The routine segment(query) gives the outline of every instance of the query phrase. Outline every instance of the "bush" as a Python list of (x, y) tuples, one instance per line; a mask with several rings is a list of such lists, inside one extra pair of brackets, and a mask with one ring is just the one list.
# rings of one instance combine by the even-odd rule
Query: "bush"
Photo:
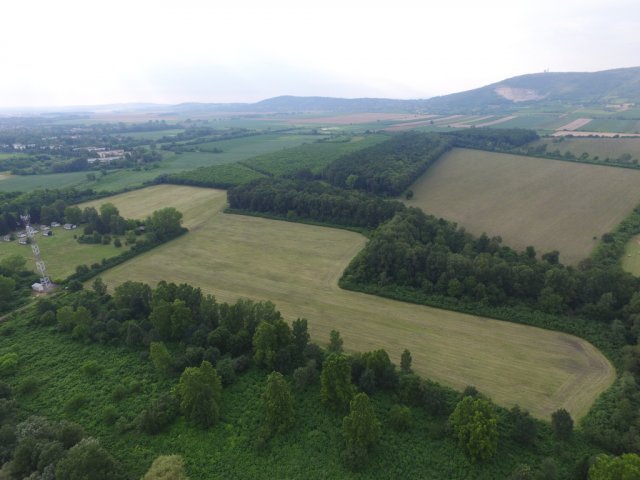
[(178, 455), (170, 455), (168, 456), (160, 456), (155, 459), (147, 473), (143, 476), (142, 480), (189, 480), (184, 470), (184, 463), (182, 458)]
[(38, 380), (35, 377), (31, 376), (26, 378), (21, 382), (17, 388), (17, 393), (21, 396), (30, 395), (36, 392), (39, 386)]
[(410, 429), (412, 424), (412, 417), (410, 408), (406, 406), (398, 405), (393, 405), (389, 413), (389, 424), (391, 428), (397, 431), (406, 431)]
[(142, 411), (140, 415), (136, 418), (136, 423), (139, 429), (145, 433), (152, 435), (160, 433), (175, 420), (179, 412), (179, 403), (177, 398), (173, 395), (165, 393), (160, 396), (151, 404), (149, 408)]
[(560, 439), (565, 440), (569, 439), (571, 437), (573, 430), (573, 421), (569, 413), (564, 409), (559, 409), (552, 414), (552, 426), (555, 436)]
[(86, 438), (69, 450), (68, 454), (58, 464), (55, 470), (55, 478), (58, 480), (75, 480), (80, 479), (103, 480), (115, 480), (123, 478), (115, 461), (104, 448), (99, 445), (98, 441), (92, 438)]
[(81, 365), (80, 370), (83, 374), (91, 377), (95, 377), (102, 369), (101, 365), (95, 360), (91, 360), (85, 362)]
[(83, 394), (76, 394), (69, 399), (64, 405), (64, 409), (67, 414), (71, 414), (76, 412), (88, 403), (88, 398)]
[(236, 378), (233, 362), (228, 356), (218, 361), (216, 365), (216, 370), (218, 373), (222, 382), (223, 386), (228, 386), (235, 382)]
[(18, 364), (18, 354), (11, 352), (0, 356), (0, 376), (7, 376), (13, 374), (17, 370)]
[(115, 424), (119, 417), (117, 410), (113, 405), (109, 405), (104, 409), (103, 414), (103, 419), (106, 425), (111, 426)]

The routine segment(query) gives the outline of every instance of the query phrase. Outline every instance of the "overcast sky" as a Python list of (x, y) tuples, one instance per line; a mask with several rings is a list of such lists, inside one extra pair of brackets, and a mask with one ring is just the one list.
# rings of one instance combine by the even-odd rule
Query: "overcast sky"
[(284, 94), (359, 97), (424, 98), (474, 88), (512, 76), (543, 71), (591, 71), (640, 65), (640, 6), (637, 0), (488, 0), (407, 1), (347, 0), (338, 1), (220, 0), (126, 1), (23, 0), (3, 3), (0, 36), (0, 107), (104, 104), (126, 102), (248, 102)]

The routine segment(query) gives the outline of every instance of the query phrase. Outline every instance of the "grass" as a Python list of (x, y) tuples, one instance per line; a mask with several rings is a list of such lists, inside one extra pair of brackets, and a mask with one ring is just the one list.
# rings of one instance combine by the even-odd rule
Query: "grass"
[[(36, 238), (44, 261), (51, 279), (63, 279), (75, 272), (75, 266), (82, 264), (90, 265), (99, 262), (104, 258), (115, 256), (130, 247), (123, 246), (117, 249), (112, 243), (108, 245), (88, 244), (80, 244), (72, 236), (82, 234), (82, 229), (66, 230), (60, 227), (53, 229), (54, 235), (50, 237), (45, 237), (38, 234)], [(17, 254), (23, 256), (27, 261), (27, 266), (35, 272), (35, 262), (30, 245), (19, 245), (16, 240), (11, 242), (0, 241), (0, 261), (8, 256)], [(97, 202), (98, 206), (106, 202)]]
[(531, 145), (533, 146), (544, 143), (547, 143), (547, 152), (551, 152), (557, 149), (563, 154), (568, 151), (578, 157), (584, 153), (588, 153), (591, 157), (598, 156), (601, 161), (608, 157), (611, 159), (615, 159), (625, 154), (630, 154), (632, 158), (640, 160), (640, 138), (628, 137), (617, 138), (603, 137), (592, 138), (586, 137), (555, 137), (552, 139), (544, 138)]
[(328, 341), (330, 329), (339, 329), (348, 349), (359, 351), (385, 348), (397, 364), (405, 347), (412, 352), (414, 369), (420, 374), (459, 389), (472, 384), (504, 406), (519, 404), (539, 417), (548, 419), (551, 412), (563, 406), (577, 419), (585, 414), (593, 401), (614, 379), (614, 368), (596, 349), (585, 341), (562, 333), (400, 302), (339, 289), (337, 282), (347, 264), (364, 245), (366, 238), (353, 232), (245, 216), (221, 214), (225, 201), (224, 191), (162, 185), (109, 198), (124, 216), (141, 218), (159, 205), (174, 205), (185, 214), (185, 223), (190, 233), (106, 272), (103, 278), (111, 288), (127, 280), (154, 283), (162, 279), (196, 285), (223, 301), (232, 302), (241, 297), (273, 301), (288, 321), (301, 316), (309, 320), (312, 338), (321, 343)]
[(282, 134), (266, 134), (215, 142), (216, 147), (222, 149), (222, 153), (191, 152), (178, 154), (164, 152), (164, 159), (156, 164), (158, 168), (136, 171), (131, 169), (114, 171), (109, 171), (107, 175), (103, 176), (98, 172), (96, 181), (87, 180), (87, 172), (77, 172), (58, 174), (22, 176), (11, 176), (0, 179), (0, 191), (27, 191), (45, 188), (61, 188), (73, 186), (87, 188), (92, 188), (98, 191), (117, 191), (129, 187), (139, 186), (146, 182), (154, 179), (162, 174), (173, 174), (202, 167), (232, 163), (265, 153), (272, 152), (299, 145), (307, 141), (311, 141), (318, 138), (317, 136), (303, 135), (286, 133)]
[(640, 276), (640, 235), (639, 235), (632, 238), (627, 245), (625, 250), (625, 254), (622, 260), (622, 268), (631, 273), (636, 276)]
[(411, 187), (415, 196), (406, 204), (422, 208), (425, 212), (457, 222), (475, 235), (485, 232), (490, 236), (501, 236), (505, 244), (520, 250), (529, 245), (534, 246), (539, 254), (554, 250), (559, 250), (561, 262), (574, 265), (588, 256), (602, 234), (611, 230), (625, 218), (640, 201), (640, 191), (637, 187), (640, 177), (639, 171), (472, 150), (454, 149), (435, 164)]

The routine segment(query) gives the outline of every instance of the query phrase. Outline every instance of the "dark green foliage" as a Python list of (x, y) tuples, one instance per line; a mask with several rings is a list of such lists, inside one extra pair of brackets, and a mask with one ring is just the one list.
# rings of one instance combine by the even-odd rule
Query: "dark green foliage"
[(18, 354), (14, 352), (10, 352), (0, 356), (0, 377), (5, 377), (15, 373), (18, 367)]
[(404, 375), (405, 374), (411, 373), (411, 367), (412, 359), (410, 351), (407, 349), (405, 349), (402, 354), (401, 357), (401, 371)]
[(450, 422), (459, 444), (471, 460), (475, 462), (487, 460), (495, 455), (497, 448), (498, 435), (497, 420), (492, 407), (486, 400), (465, 396), (458, 404), (450, 417)]
[(271, 323), (264, 321), (260, 322), (253, 337), (254, 359), (258, 365), (270, 370), (275, 370), (287, 372), (292, 368), (292, 359), (290, 355), (291, 337), (291, 330), (288, 324), (279, 318)]
[(348, 360), (344, 355), (333, 353), (326, 360), (323, 365), (321, 375), (321, 394), (322, 402), (328, 407), (337, 411), (345, 411), (353, 395), (353, 386), (351, 383), (351, 370)]
[(299, 389), (303, 389), (309, 386), (317, 383), (319, 379), (319, 373), (316, 364), (316, 360), (309, 360), (306, 366), (297, 368), (293, 373), (293, 377), (296, 385)]
[(511, 438), (518, 443), (525, 445), (530, 445), (534, 443), (537, 432), (537, 426), (535, 420), (530, 416), (529, 412), (520, 410), (520, 409), (517, 405), (510, 410), (511, 419), (512, 423)]
[(330, 184), (343, 188), (356, 189), (380, 195), (398, 196), (434, 162), (444, 153), (451, 148), (451, 142), (446, 138), (440, 135), (411, 132), (395, 136), (383, 142), (373, 146), (338, 158), (325, 169), (323, 176)]
[(139, 429), (143, 432), (152, 435), (160, 433), (174, 421), (179, 412), (179, 403), (178, 398), (171, 394), (165, 393), (160, 395), (157, 399), (153, 401), (149, 407), (141, 412), (136, 419), (136, 423)]
[(327, 353), (343, 353), (343, 340), (340, 335), (339, 331), (335, 330), (331, 330), (330, 335), (329, 345), (327, 347)]
[(347, 465), (354, 469), (360, 469), (367, 463), (369, 452), (378, 442), (381, 435), (381, 425), (375, 413), (368, 396), (364, 393), (358, 393), (350, 403), (350, 413), (343, 419), (343, 434), (345, 442), (345, 457)]
[(360, 192), (344, 190), (319, 182), (312, 182), (274, 178), (265, 178), (229, 190), (227, 196), (230, 207), (239, 211), (260, 212), (293, 220), (310, 220), (327, 224), (353, 227), (374, 228), (383, 222), (391, 219), (396, 212), (405, 208), (400, 202), (386, 201), (374, 196)]
[(165, 183), (227, 189), (233, 187), (244, 184), (263, 177), (264, 175), (239, 163), (216, 165), (208, 167), (202, 167), (195, 170), (169, 175), (162, 175), (157, 178), (156, 182), (161, 183)]
[(190, 367), (185, 369), (180, 378), (180, 382), (177, 387), (177, 392), (180, 398), (180, 407), (187, 418), (200, 427), (207, 428), (211, 426), (219, 419), (220, 405), (222, 393), (222, 386), (216, 371), (209, 362), (203, 361), (200, 367)]
[(216, 363), (216, 369), (221, 379), (222, 385), (226, 387), (232, 384), (236, 379), (236, 375), (234, 367), (234, 363), (232, 359), (227, 356)]
[(603, 455), (599, 456), (589, 470), (589, 480), (630, 480), (640, 478), (640, 456), (634, 453), (628, 453), (618, 457), (611, 457), (607, 455)]
[(98, 480), (116, 480), (124, 477), (115, 461), (104, 448), (100, 446), (98, 441), (92, 438), (86, 438), (69, 450), (68, 454), (59, 462), (55, 470), (56, 479), (61, 480), (81, 480), (85, 479)]
[(76, 412), (87, 404), (89, 399), (86, 394), (78, 393), (69, 398), (65, 404), (64, 409), (67, 414), (72, 414)]
[(162, 342), (152, 342), (150, 345), (150, 358), (154, 365), (157, 370), (162, 374), (167, 375), (170, 371), (172, 362), (172, 358), (170, 353), (166, 347)]
[(573, 421), (569, 413), (564, 409), (560, 409), (552, 413), (551, 422), (554, 433), (557, 438), (561, 439), (566, 440), (570, 438), (573, 432)]
[(454, 147), (471, 148), (494, 151), (509, 151), (513, 149), (527, 144), (539, 139), (539, 137), (535, 131), (523, 129), (505, 129), (483, 128), (474, 128), (442, 133), (444, 135), (452, 138)]
[(37, 378), (33, 377), (27, 377), (20, 383), (16, 389), (16, 393), (20, 396), (32, 395), (37, 391), (39, 386), (39, 382)]
[(389, 424), (391, 428), (397, 431), (406, 431), (410, 429), (412, 425), (412, 416), (410, 408), (402, 405), (393, 405), (389, 412)]

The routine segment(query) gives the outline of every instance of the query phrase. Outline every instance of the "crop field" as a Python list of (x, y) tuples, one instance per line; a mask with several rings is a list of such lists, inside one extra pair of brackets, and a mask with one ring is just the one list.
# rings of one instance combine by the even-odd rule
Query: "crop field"
[[(48, 272), (52, 279), (63, 279), (75, 272), (75, 266), (82, 264), (90, 265), (99, 262), (104, 258), (109, 258), (117, 255), (129, 248), (123, 244), (121, 248), (116, 248), (112, 243), (108, 245), (94, 244), (82, 244), (72, 237), (82, 233), (82, 229), (70, 230), (65, 230), (61, 228), (53, 228), (54, 236), (46, 237), (37, 234), (36, 239)], [(15, 240), (11, 242), (0, 241), (0, 261), (8, 256), (19, 254), (27, 260), (27, 267), (35, 272), (35, 262), (30, 245), (21, 245)], [(98, 207), (105, 202), (97, 202)]]
[(45, 188), (84, 187), (92, 188), (98, 191), (116, 191), (127, 187), (141, 185), (145, 182), (152, 180), (162, 174), (172, 174), (201, 167), (226, 164), (243, 160), (261, 154), (296, 146), (308, 141), (316, 140), (317, 136), (291, 134), (266, 134), (221, 141), (212, 144), (224, 151), (220, 153), (189, 152), (180, 154), (163, 152), (164, 159), (156, 164), (157, 168), (136, 171), (131, 169), (110, 171), (104, 176), (97, 172), (97, 181), (87, 181), (87, 172), (76, 172), (44, 175), (12, 176), (0, 180), (0, 191), (25, 191)]
[(624, 256), (622, 260), (622, 267), (627, 271), (633, 274), (633, 275), (640, 276), (640, 234), (630, 240), (626, 247)]
[(537, 143), (546, 143), (548, 153), (557, 149), (563, 154), (568, 151), (578, 157), (584, 153), (588, 153), (590, 157), (598, 156), (602, 160), (608, 157), (612, 159), (618, 158), (622, 155), (629, 154), (633, 158), (640, 160), (640, 138), (606, 138), (602, 137), (594, 138), (559, 137), (552, 140), (545, 138), (538, 141)]
[(370, 135), (368, 136), (357, 136), (340, 141), (330, 141), (303, 145), (296, 147), (255, 157), (243, 162), (247, 166), (260, 172), (267, 172), (274, 175), (292, 174), (306, 168), (315, 173), (320, 173), (324, 167), (340, 156), (371, 146), (388, 138), (382, 135)]
[(584, 131), (605, 132), (636, 133), (640, 133), (640, 120), (617, 119), (603, 118), (601, 119), (595, 119), (587, 125), (579, 129)]
[(463, 149), (454, 149), (428, 170), (412, 187), (415, 196), (406, 204), (421, 208), (427, 213), (456, 222), (474, 234), (486, 233), (490, 236), (502, 236), (503, 243), (521, 251), (528, 245), (534, 246), (539, 254), (555, 250), (560, 251), (560, 262), (574, 265), (588, 256), (602, 234), (612, 230), (640, 201), (640, 171), (633, 170)]
[(613, 367), (592, 345), (573, 336), (526, 326), (405, 303), (339, 289), (337, 282), (347, 264), (364, 245), (366, 238), (348, 231), (221, 213), (225, 203), (225, 191), (161, 185), (109, 198), (128, 217), (144, 217), (156, 208), (171, 205), (183, 211), (190, 233), (106, 272), (103, 278), (111, 288), (127, 280), (155, 283), (162, 279), (196, 285), (223, 301), (234, 301), (239, 297), (273, 301), (288, 321), (301, 316), (309, 320), (312, 339), (325, 344), (332, 329), (340, 330), (347, 349), (361, 351), (385, 347), (396, 363), (405, 347), (412, 351), (414, 370), (425, 376), (459, 389), (472, 384), (503, 406), (519, 404), (541, 418), (547, 418), (556, 408), (565, 407), (576, 419), (584, 415), (597, 395), (610, 385), (614, 377)]

